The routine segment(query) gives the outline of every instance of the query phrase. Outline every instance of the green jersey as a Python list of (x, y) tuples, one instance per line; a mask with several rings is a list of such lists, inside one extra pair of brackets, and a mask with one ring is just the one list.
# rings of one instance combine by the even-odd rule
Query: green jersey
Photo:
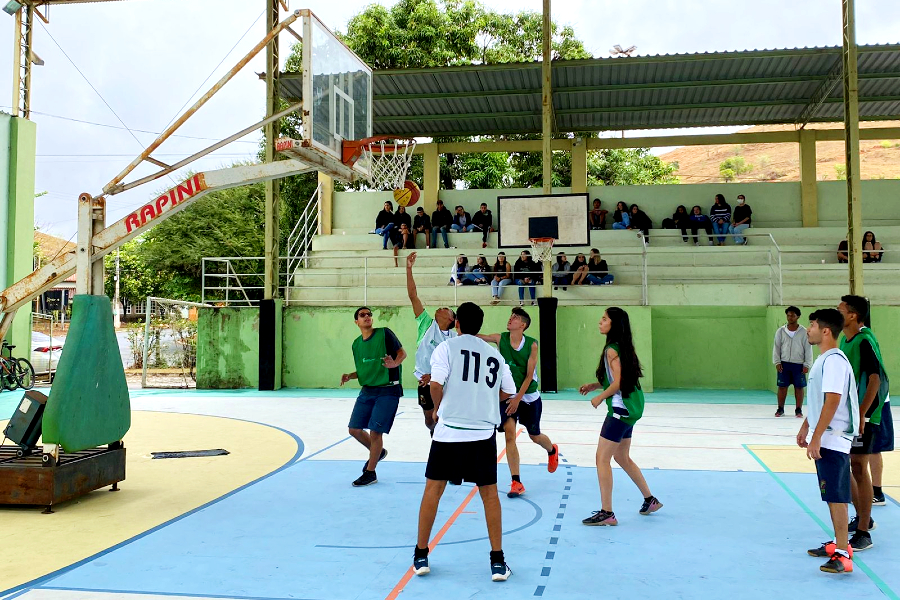
[[(500, 341), (498, 345), (499, 352), (508, 364), (518, 392), (529, 373), (527, 369), (532, 347), (536, 340), (526, 335), (523, 335), (524, 340), (521, 349), (517, 350), (511, 345), (509, 332), (505, 332), (500, 335)], [(531, 372), (532, 380), (525, 393), (531, 394), (537, 391), (538, 383), (534, 373)]]
[(852, 367), (858, 389), (859, 404), (861, 404), (866, 393), (869, 376), (875, 374), (879, 375), (880, 385), (874, 401), (868, 410), (865, 416), (870, 423), (877, 425), (881, 423), (882, 409), (888, 397), (889, 389), (889, 381), (883, 365), (883, 361), (878, 342), (871, 329), (864, 327), (848, 341), (842, 334), (840, 341), (840, 349), (847, 357)]
[[(623, 394), (621, 390), (612, 396), (606, 399), (609, 416), (614, 414), (614, 408), (624, 409), (628, 411), (628, 416), (621, 415), (620, 420), (631, 425), (633, 425), (641, 418), (645, 405), (644, 396), (639, 381), (636, 381), (634, 390), (627, 396)], [(614, 381), (613, 374), (607, 360), (607, 350), (611, 348), (618, 353), (618, 348), (616, 344), (611, 344), (603, 348), (603, 363), (604, 367), (600, 383), (605, 391)]]
[(367, 340), (361, 335), (354, 340), (352, 347), (357, 376), (361, 386), (368, 387), (385, 387), (399, 384), (401, 376), (401, 366), (389, 369), (384, 366), (383, 361), (386, 354), (395, 359), (398, 352), (402, 346), (393, 332), (387, 328), (374, 328), (371, 336)]

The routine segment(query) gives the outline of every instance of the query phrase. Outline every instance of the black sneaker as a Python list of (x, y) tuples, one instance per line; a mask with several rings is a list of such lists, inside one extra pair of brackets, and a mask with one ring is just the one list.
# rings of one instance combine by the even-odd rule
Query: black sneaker
[(873, 505), (878, 506), (882, 506), (886, 505), (886, 499), (883, 491), (881, 494), (877, 493), (873, 495)]
[(649, 497), (651, 498), (645, 500), (642, 505), (639, 512), (642, 515), (647, 516), (663, 507), (663, 504), (654, 496)]
[(591, 517), (583, 519), (582, 523), (591, 526), (617, 526), (618, 523), (614, 513), (602, 510), (593, 512)]
[(850, 546), (853, 548), (854, 552), (863, 551), (873, 547), (873, 543), (870, 535), (866, 532), (860, 531), (856, 531), (850, 540)]
[(775, 416), (776, 417), (782, 417), (784, 414), (784, 409), (780, 407), (776, 409)]
[(803, 414), (802, 409), (797, 408), (796, 410), (795, 408), (795, 417), (798, 418), (803, 418), (804, 415)]
[(421, 576), (430, 573), (430, 569), (429, 565), (428, 556), (420, 558), (414, 558), (413, 569), (415, 574)]
[(834, 553), (827, 562), (820, 566), (820, 570), (824, 572), (841, 574), (850, 573), (853, 571), (852, 559), (839, 553)]
[(512, 573), (512, 571), (505, 562), (491, 563), (491, 580), (497, 582), (502, 581), (506, 581)]
[[(379, 457), (378, 462), (380, 462), (386, 457), (388, 453), (386, 449), (383, 448), (381, 452)], [(364, 464), (362, 470), (363, 474), (367, 469), (368, 463), (368, 459)]]
[(353, 481), (352, 485), (355, 487), (359, 487), (366, 486), (377, 483), (377, 477), (375, 471), (364, 471), (360, 477)]
[[(848, 532), (855, 532), (858, 528), (859, 516), (854, 516), (851, 520), (848, 525)], [(875, 530), (877, 526), (874, 520), (870, 516), (869, 525), (869, 531)]]

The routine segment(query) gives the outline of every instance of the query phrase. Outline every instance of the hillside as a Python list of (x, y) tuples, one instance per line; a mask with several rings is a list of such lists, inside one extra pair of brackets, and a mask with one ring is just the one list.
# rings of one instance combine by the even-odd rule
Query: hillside
[[(736, 177), (734, 181), (799, 181), (799, 145), (792, 143), (778, 144), (756, 144), (700, 146), (683, 147), (659, 156), (665, 162), (676, 162), (680, 165), (677, 174), (683, 183), (712, 183), (725, 181), (720, 173), (720, 163), (731, 157), (741, 157), (751, 170)], [(862, 179), (900, 179), (900, 140), (864, 140), (860, 142), (861, 164)], [(817, 180), (837, 180), (844, 170), (844, 142), (818, 142), (817, 147)], [(754, 126), (741, 131), (749, 132), (793, 130), (793, 125), (775, 125), (771, 126)], [(862, 122), (861, 128), (900, 126), (900, 121)], [(822, 129), (837, 129), (843, 127), (841, 123), (828, 124), (814, 124), (809, 128)]]

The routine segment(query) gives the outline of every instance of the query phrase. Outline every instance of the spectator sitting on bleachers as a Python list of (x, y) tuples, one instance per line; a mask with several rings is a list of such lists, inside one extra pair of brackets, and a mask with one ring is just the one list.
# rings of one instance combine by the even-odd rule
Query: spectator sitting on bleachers
[(613, 218), (614, 218), (614, 222), (612, 228), (616, 230), (621, 230), (628, 229), (630, 224), (630, 215), (626, 203), (621, 201), (617, 203)]
[(520, 255), (513, 268), (515, 282), (519, 287), (519, 303), (521, 307), (524, 303), (524, 295), (525, 287), (528, 287), (530, 292), (532, 305), (536, 305), (535, 294), (535, 286), (538, 282), (539, 274), (541, 270), (541, 265), (535, 262), (532, 258), (530, 251), (524, 249)]
[(406, 224), (408, 230), (411, 231), (412, 229), (412, 220), (410, 215), (406, 212), (406, 208), (403, 206), (399, 206), (395, 214), (394, 212), (394, 224), (396, 229), (400, 229), (399, 228), (401, 224)]
[(450, 247), (448, 241), (447, 234), (453, 222), (453, 217), (449, 210), (446, 209), (442, 201), (438, 199), (437, 204), (437, 209), (433, 212), (431, 217), (432, 233), (431, 237), (435, 240), (434, 244), (437, 249), (438, 243), (438, 233), (442, 235), (443, 241), (446, 249)]
[(649, 217), (639, 208), (637, 204), (632, 204), (630, 210), (630, 225), (627, 229), (639, 230), (643, 235), (646, 242), (649, 246), (650, 242), (649, 232), (652, 227), (652, 223)]
[(400, 223), (398, 227), (395, 226), (391, 231), (390, 235), (392, 243), (395, 266), (397, 268), (398, 264), (397, 258), (399, 249), (414, 249), (414, 237), (405, 221)]
[(847, 239), (843, 239), (839, 244), (837, 252), (837, 258), (839, 263), (848, 263), (849, 257), (849, 248)]
[(709, 245), (713, 246), (712, 233), (712, 225), (710, 219), (706, 215), (702, 214), (702, 209), (698, 204), (692, 207), (691, 215), (689, 215), (690, 227), (692, 234), (692, 241), (694, 245), (699, 245), (697, 233), (700, 229), (704, 230), (707, 235), (709, 241)]
[(492, 212), (488, 208), (486, 203), (482, 203), (478, 212), (476, 212), (472, 219), (472, 223), (477, 231), (481, 231), (483, 236), (482, 248), (487, 247), (488, 234), (493, 231), (492, 222)]
[(608, 285), (613, 283), (615, 277), (609, 271), (607, 263), (601, 256), (598, 249), (592, 248), (590, 251), (590, 257), (588, 261), (589, 274), (587, 276), (587, 282), (591, 285)]
[(387, 249), (387, 244), (390, 237), (390, 232), (395, 226), (394, 221), (393, 206), (390, 201), (386, 201), (384, 204), (383, 210), (379, 212), (376, 218), (374, 234), (375, 233), (383, 237), (383, 249)]
[(873, 232), (868, 230), (864, 235), (863, 240), (863, 262), (868, 263), (881, 263), (883, 256), (883, 248), (881, 243), (877, 241)]
[(570, 265), (564, 252), (559, 252), (556, 259), (551, 268), (551, 273), (554, 289), (558, 289), (558, 286), (563, 286), (563, 290), (566, 290), (571, 280)]
[(680, 229), (681, 231), (684, 243), (688, 241), (687, 230), (690, 226), (690, 220), (686, 209), (684, 205), (679, 205), (676, 209), (671, 218), (664, 219), (662, 223), (663, 228), (668, 229)]
[(582, 285), (586, 284), (586, 279), (589, 273), (589, 268), (587, 262), (583, 253), (578, 253), (570, 267), (570, 271), (572, 274), (572, 285)]
[(714, 204), (711, 208), (709, 217), (712, 223), (712, 228), (714, 233), (718, 234), (717, 240), (719, 246), (725, 246), (725, 236), (729, 231), (731, 220), (731, 208), (722, 194), (716, 194)]
[(463, 210), (465, 209), (460, 205), (455, 207), (456, 212), (453, 218), (453, 222), (451, 226), (451, 230), (458, 233), (465, 232), (470, 232), (474, 230), (475, 226), (472, 222), (471, 215)]
[(510, 263), (507, 260), (504, 252), (499, 252), (492, 271), (493, 277), (491, 281), (492, 298), (491, 303), (493, 305), (499, 303), (503, 288), (513, 282)]
[(598, 199), (594, 199), (592, 209), (589, 213), (589, 224), (591, 230), (605, 230), (606, 226), (606, 216), (609, 212), (606, 210), (601, 208), (601, 201)]
[(449, 285), (463, 285), (467, 281), (471, 281), (471, 275), (468, 266), (468, 259), (465, 255), (459, 254), (451, 269)]
[(751, 226), (751, 220), (752, 210), (745, 202), (745, 196), (741, 194), (737, 196), (738, 203), (734, 210), (732, 224), (729, 229), (730, 233), (734, 234), (734, 240), (735, 244), (745, 245), (749, 242), (746, 237), (739, 235)]
[[(412, 232), (414, 239), (419, 233), (423, 233), (426, 237), (426, 249), (430, 248), (431, 226), (430, 218), (425, 214), (423, 206), (419, 206), (416, 210), (416, 214), (413, 220)], [(415, 246), (415, 240), (412, 245)]]
[(472, 279), (476, 285), (486, 285), (491, 275), (491, 270), (483, 255), (479, 255), (475, 265), (472, 269), (471, 274)]

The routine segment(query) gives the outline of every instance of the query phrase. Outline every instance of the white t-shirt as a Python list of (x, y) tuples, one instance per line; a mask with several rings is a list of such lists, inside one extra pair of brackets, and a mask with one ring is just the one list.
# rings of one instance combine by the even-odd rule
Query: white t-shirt
[(798, 328), (797, 330), (791, 331), (790, 329), (786, 328), (785, 327), (785, 331), (790, 338), (793, 338), (800, 329)]
[[(845, 453), (850, 453), (852, 440), (841, 434), (849, 428), (851, 422), (850, 417), (851, 404), (850, 399), (850, 386), (855, 384), (851, 365), (845, 355), (839, 349), (825, 353), (818, 357), (809, 372), (808, 391), (808, 412), (807, 419), (809, 426), (807, 442), (811, 441), (823, 406), (826, 393), (838, 393), (842, 395), (837, 410), (821, 440), (821, 447)], [(855, 389), (851, 392), (855, 395)]]
[(510, 371), (499, 351), (480, 339), (470, 335), (462, 335), (440, 344), (433, 352), (431, 362), (431, 381), (443, 385), (443, 394), (438, 410), (438, 421), (433, 437), (434, 441), (449, 442), (475, 441), (490, 438), (500, 422), (500, 391), (513, 395), (517, 391)]

